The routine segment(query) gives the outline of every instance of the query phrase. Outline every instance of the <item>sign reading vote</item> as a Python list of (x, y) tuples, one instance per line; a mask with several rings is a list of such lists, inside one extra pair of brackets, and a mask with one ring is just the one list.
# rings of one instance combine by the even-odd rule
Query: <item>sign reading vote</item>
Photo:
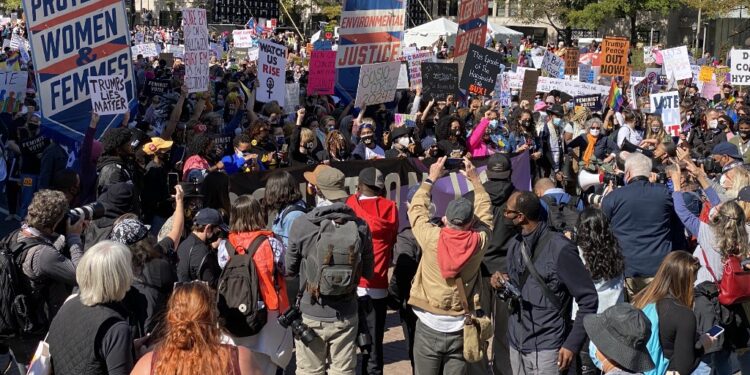
[(485, 96), (489, 96), (494, 89), (495, 82), (499, 73), (501, 72), (501, 57), (499, 53), (475, 45), (471, 45), (468, 52), (466, 61), (460, 83), (460, 87), (467, 90), (469, 94)]
[(455, 95), (458, 91), (458, 64), (454, 63), (436, 63), (424, 62), (421, 64), (422, 72), (422, 79), (423, 91), (427, 97), (433, 98), (437, 100), (444, 99), (449, 95)]
[(359, 77), (358, 89), (355, 102), (356, 107), (363, 108), (368, 105), (384, 103), (389, 102), (394, 100), (396, 89), (401, 68), (401, 61), (392, 61), (387, 63), (369, 64), (362, 66)]
[(750, 50), (738, 50), (736, 49), (731, 51), (730, 57), (731, 79), (732, 85), (750, 85)]
[(660, 114), (666, 131), (673, 136), (679, 136), (680, 128), (680, 118), (679, 105), (680, 101), (679, 92), (675, 91), (670, 92), (650, 94), (650, 106), (654, 114)]
[(627, 60), (629, 49), (629, 40), (625, 38), (613, 37), (606, 37), (602, 43), (602, 56), (600, 76), (627, 77)]
[(260, 50), (258, 64), (259, 62), (259, 69), (258, 74), (260, 85), (256, 92), (256, 100), (266, 103), (276, 100), (280, 106), (284, 106), (286, 93), (285, 81), (286, 77), (285, 73), (286, 65), (286, 47), (282, 45), (274, 43), (268, 40), (261, 40), (259, 46)]
[(91, 96), (92, 108), (93, 112), (100, 115), (105, 115), (122, 114), (128, 112), (128, 103), (126, 89), (126, 83), (122, 76), (118, 75), (113, 75), (109, 76), (89, 76), (89, 80), (88, 85)]

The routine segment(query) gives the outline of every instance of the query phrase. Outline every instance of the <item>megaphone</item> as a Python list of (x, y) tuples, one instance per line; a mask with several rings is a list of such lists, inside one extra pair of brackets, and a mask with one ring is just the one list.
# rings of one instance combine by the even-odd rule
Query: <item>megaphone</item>
[(602, 184), (602, 176), (598, 173), (593, 173), (588, 171), (584, 169), (579, 172), (578, 177), (578, 181), (581, 188), (584, 191), (590, 188), (590, 187)]
[(621, 148), (620, 146), (620, 151), (625, 151), (631, 153), (641, 153), (646, 156), (650, 158), (653, 158), (653, 151), (644, 149), (644, 148), (638, 146), (631, 143), (626, 139), (623, 142)]

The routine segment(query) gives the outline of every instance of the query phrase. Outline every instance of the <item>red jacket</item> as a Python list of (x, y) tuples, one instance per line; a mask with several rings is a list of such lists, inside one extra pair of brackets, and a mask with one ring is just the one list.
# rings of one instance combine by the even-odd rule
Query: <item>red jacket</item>
[(393, 248), (396, 242), (399, 227), (398, 210), (395, 203), (383, 197), (359, 199), (359, 195), (357, 194), (349, 197), (346, 202), (347, 206), (351, 207), (357, 216), (365, 221), (368, 225), (372, 234), (374, 262), (374, 276), (370, 279), (360, 278), (359, 287), (369, 288), (384, 289), (388, 289), (388, 271), (391, 261)]
[(258, 273), (258, 277), (260, 292), (267, 309), (279, 311), (279, 313), (285, 312), (289, 307), (289, 302), (286, 288), (285, 279), (281, 273), (275, 272), (274, 255), (270, 242), (272, 240), (278, 241), (277, 245), (283, 247), (281, 241), (273, 238), (273, 233), (266, 230), (239, 233), (235, 232), (230, 233), (228, 240), (235, 248), (239, 254), (245, 254), (246, 247), (250, 245), (255, 238), (260, 235), (268, 236), (268, 240), (264, 241), (253, 256), (253, 260)]

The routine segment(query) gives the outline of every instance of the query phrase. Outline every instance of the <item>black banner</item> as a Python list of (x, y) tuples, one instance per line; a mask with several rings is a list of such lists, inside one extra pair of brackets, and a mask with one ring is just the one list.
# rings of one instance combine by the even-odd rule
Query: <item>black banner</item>
[(147, 96), (162, 95), (170, 91), (170, 80), (147, 80), (146, 83), (146, 89), (145, 89)]
[(501, 55), (497, 52), (492, 51), (473, 44), (469, 47), (460, 83), (460, 88), (465, 89), (470, 94), (485, 96), (489, 96), (494, 89), (495, 83), (498, 75), (501, 69)]
[(601, 94), (591, 94), (587, 95), (575, 96), (574, 101), (576, 106), (580, 106), (588, 108), (593, 112), (602, 111)]
[(456, 95), (458, 92), (458, 64), (452, 63), (440, 63), (422, 62), (421, 66), (422, 74), (422, 89), (427, 98), (444, 99), (449, 95)]

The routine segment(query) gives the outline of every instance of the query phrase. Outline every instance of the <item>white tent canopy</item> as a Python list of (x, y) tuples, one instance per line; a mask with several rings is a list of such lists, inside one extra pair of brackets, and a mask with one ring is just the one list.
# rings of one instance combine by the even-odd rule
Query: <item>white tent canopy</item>
[(488, 23), (488, 34), (491, 35), (492, 39), (496, 41), (501, 41), (504, 43), (506, 39), (510, 39), (516, 47), (520, 44), (520, 39), (523, 37), (523, 33), (509, 28), (504, 26)]
[(428, 46), (432, 46), (442, 35), (449, 45), (454, 45), (456, 36), (458, 29), (458, 24), (446, 18), (440, 18), (410, 29), (406, 30), (404, 34), (404, 41), (403, 46), (409, 46), (415, 43), (418, 48)]

